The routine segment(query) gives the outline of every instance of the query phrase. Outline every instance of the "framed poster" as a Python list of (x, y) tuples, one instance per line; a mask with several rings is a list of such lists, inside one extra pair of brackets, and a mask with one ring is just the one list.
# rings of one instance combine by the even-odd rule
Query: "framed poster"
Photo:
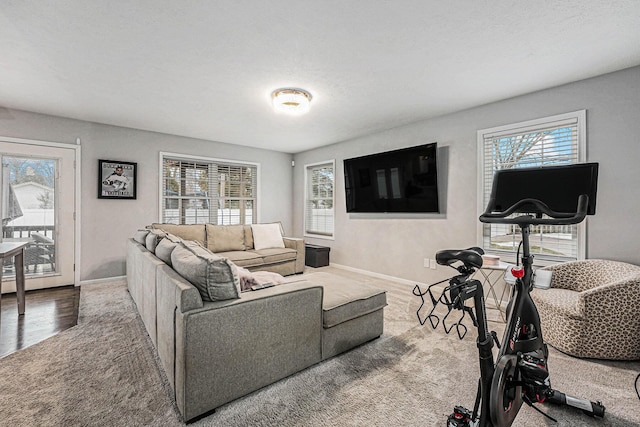
[(137, 173), (137, 163), (109, 160), (98, 160), (98, 198), (109, 199), (136, 199)]

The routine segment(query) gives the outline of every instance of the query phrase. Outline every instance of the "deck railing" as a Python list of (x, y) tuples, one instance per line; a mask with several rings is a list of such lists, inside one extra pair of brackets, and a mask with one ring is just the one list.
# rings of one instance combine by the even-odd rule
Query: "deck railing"
[[(32, 233), (38, 233), (52, 239), (54, 238), (54, 225), (18, 225), (16, 226), (4, 226), (2, 233), (3, 239), (15, 239), (23, 241), (31, 241), (25, 251), (25, 257), (24, 261), (26, 274), (39, 274), (55, 271), (55, 243), (45, 244), (35, 241), (31, 237)], [(5, 277), (10, 277), (15, 274), (12, 259), (6, 259), (2, 266)]]
[(53, 239), (54, 225), (21, 225), (17, 226), (3, 226), (3, 238), (8, 239), (25, 239), (29, 238), (32, 232), (37, 232), (46, 236)]

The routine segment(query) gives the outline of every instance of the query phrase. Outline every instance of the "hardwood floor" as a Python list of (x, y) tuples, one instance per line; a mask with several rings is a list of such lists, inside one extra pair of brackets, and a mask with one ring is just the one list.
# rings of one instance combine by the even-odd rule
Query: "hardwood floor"
[(0, 311), (0, 358), (41, 341), (77, 324), (80, 291), (80, 287), (70, 286), (65, 287), (28, 291), (25, 298), (26, 302), (25, 315), (18, 316), (16, 293), (2, 295)]

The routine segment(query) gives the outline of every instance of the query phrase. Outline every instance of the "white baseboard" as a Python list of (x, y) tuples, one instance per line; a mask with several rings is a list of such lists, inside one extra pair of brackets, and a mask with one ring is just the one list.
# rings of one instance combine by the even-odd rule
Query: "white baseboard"
[(124, 276), (118, 276), (103, 278), (99, 279), (85, 280), (79, 282), (78, 286), (92, 285), (101, 284), (114, 281), (122, 280), (126, 280), (126, 275), (122, 275)]

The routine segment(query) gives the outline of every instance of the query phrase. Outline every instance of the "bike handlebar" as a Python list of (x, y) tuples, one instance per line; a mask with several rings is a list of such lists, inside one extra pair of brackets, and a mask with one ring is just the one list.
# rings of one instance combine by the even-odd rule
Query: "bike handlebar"
[[(519, 201), (505, 210), (500, 212), (490, 212), (489, 208), (479, 218), (480, 222), (489, 223), (516, 224), (521, 225), (527, 224), (532, 225), (548, 224), (549, 225), (563, 225), (576, 224), (582, 222), (587, 214), (589, 197), (585, 194), (581, 194), (578, 199), (577, 213), (563, 213), (554, 211), (543, 202), (537, 199), (524, 199)], [(540, 218), (529, 215), (524, 215), (513, 218), (505, 218), (515, 212), (524, 205), (532, 205), (538, 210), (541, 215), (543, 213), (552, 218)]]

